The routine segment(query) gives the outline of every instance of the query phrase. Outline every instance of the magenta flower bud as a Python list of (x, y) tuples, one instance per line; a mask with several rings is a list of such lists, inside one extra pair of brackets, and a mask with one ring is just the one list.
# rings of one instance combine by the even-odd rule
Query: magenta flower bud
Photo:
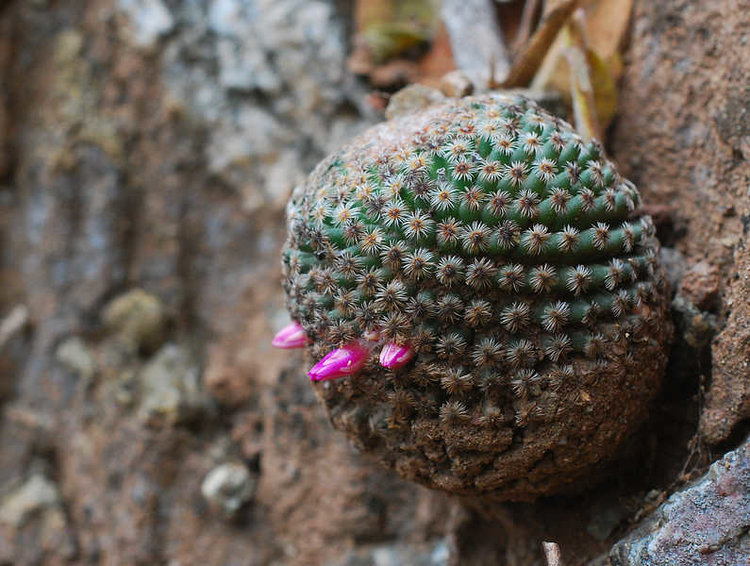
[(319, 381), (339, 378), (351, 375), (359, 371), (364, 364), (370, 351), (357, 343), (353, 343), (335, 350), (328, 354), (309, 370), (308, 374), (312, 381)]
[(394, 343), (390, 343), (385, 345), (381, 351), (379, 359), (381, 365), (386, 368), (391, 369), (397, 369), (407, 364), (414, 356), (414, 350), (408, 345), (399, 345)]
[(303, 348), (309, 341), (309, 340), (303, 327), (298, 322), (293, 322), (277, 333), (272, 340), (272, 345), (277, 348), (285, 349)]

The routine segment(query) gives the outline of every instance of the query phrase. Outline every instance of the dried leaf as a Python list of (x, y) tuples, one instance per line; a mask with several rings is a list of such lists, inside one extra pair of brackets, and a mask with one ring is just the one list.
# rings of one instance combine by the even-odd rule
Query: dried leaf
[(443, 0), (441, 11), (444, 24), (450, 38), (453, 54), (457, 67), (468, 75), (477, 88), (492, 88), (497, 73), (504, 77), (510, 66), (508, 53), (502, 30), (495, 16), (495, 10), (491, 0)]
[[(622, 71), (622, 63), (619, 50), (627, 31), (632, 4), (632, 0), (596, 0), (587, 4), (584, 11), (586, 46), (586, 60), (589, 66), (589, 74), (593, 89), (597, 119), (601, 128), (606, 128), (615, 114), (617, 98), (616, 82)], [(550, 49), (531, 85), (532, 90), (553, 90), (561, 93), (572, 106), (571, 91), (571, 73), (568, 58), (565, 54), (566, 44), (561, 33)]]
[(546, 9), (541, 22), (526, 46), (513, 63), (509, 72), (502, 84), (502, 88), (509, 88), (527, 86), (534, 77), (541, 64), (562, 27), (576, 8), (578, 0), (557, 0), (548, 12)]
[(347, 61), (347, 67), (352, 73), (367, 77), (372, 87), (390, 91), (414, 82), (421, 82), (437, 85), (441, 76), (455, 67), (446, 33), (440, 19), (440, 0), (356, 0), (355, 5), (355, 25), (354, 48)]
[(520, 20), (518, 24), (517, 34), (514, 43), (513, 50), (515, 53), (519, 53), (527, 43), (533, 31), (532, 25), (542, 0), (525, 0)]
[(593, 89), (596, 114), (600, 127), (605, 128), (612, 121), (617, 109), (617, 89), (616, 80), (612, 71), (612, 65), (608, 64), (593, 50), (590, 47), (587, 51), (587, 60), (589, 68), (589, 74)]
[(360, 35), (369, 49), (375, 63), (381, 63), (393, 58), (406, 51), (430, 40), (431, 32), (407, 22), (387, 22), (383, 23), (372, 24)]
[(570, 90), (576, 128), (585, 140), (601, 139), (601, 132), (596, 110), (596, 104), (593, 84), (591, 77), (587, 46), (586, 42), (583, 11), (579, 9), (570, 20), (566, 28), (565, 38), (567, 46), (565, 53), (570, 69)]
[(601, 60), (609, 65), (613, 57), (619, 60), (619, 55), (629, 24), (633, 0), (598, 0), (586, 6), (585, 11), (585, 25), (588, 47), (595, 52)]
[(358, 40), (366, 47), (375, 63), (381, 63), (399, 55), (418, 45), (429, 42), (433, 37), (439, 25), (439, 5), (436, 0), (409, 0), (405, 1), (387, 0), (360, 0), (356, 5), (356, 23)]

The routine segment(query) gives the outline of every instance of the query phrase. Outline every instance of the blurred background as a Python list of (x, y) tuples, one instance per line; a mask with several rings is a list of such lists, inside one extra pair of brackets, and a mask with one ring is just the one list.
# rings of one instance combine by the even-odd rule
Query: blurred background
[[(587, 2), (527, 0), (0, 0), (0, 531), (0, 564), (322, 564), (335, 565), (544, 564), (540, 541), (558, 541), (567, 564), (642, 564), (637, 551), (651, 543), (653, 564), (677, 564), (683, 553), (739, 564), (749, 553), (750, 502), (747, 496), (718, 501), (712, 478), (691, 485), (719, 458), (732, 488), (750, 494), (747, 436), (750, 413), (750, 257), (746, 247), (750, 215), (750, 4), (745, 0), (592, 0)], [(480, 508), (402, 481), (358, 453), (330, 427), (307, 381), (302, 357), (271, 350), (270, 338), (288, 322), (279, 280), (285, 201), (319, 159), (382, 118), (393, 93), (417, 82), (424, 96), (460, 95), (489, 88), (525, 87), (573, 121), (572, 102), (582, 96), (593, 123), (581, 124), (602, 137), (611, 156), (640, 189), (658, 228), (675, 293), (673, 312), (678, 329), (665, 392), (621, 473), (596, 492), (529, 505)], [(684, 507), (697, 488), (718, 528), (701, 531)], [(654, 510), (666, 525), (685, 527), (695, 540), (672, 540), (647, 521)], [(659, 507), (671, 496), (677, 512)]]

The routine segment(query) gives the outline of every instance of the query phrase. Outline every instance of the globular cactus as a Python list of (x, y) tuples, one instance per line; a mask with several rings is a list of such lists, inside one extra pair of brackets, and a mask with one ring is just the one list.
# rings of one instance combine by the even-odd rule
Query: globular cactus
[(288, 207), (289, 237), (283, 255), (284, 283), (293, 324), (275, 339), (280, 347), (308, 346), (315, 365), (310, 374), (335, 426), (403, 476), (434, 488), (462, 494), (487, 493), (502, 499), (529, 499), (581, 485), (597, 464), (611, 459), (643, 420), (661, 381), (671, 329), (667, 316), (668, 292), (650, 217), (640, 214), (638, 190), (619, 175), (596, 142), (584, 143), (569, 125), (524, 98), (489, 95), (448, 101), (373, 128), (318, 165), (307, 181), (295, 190)]

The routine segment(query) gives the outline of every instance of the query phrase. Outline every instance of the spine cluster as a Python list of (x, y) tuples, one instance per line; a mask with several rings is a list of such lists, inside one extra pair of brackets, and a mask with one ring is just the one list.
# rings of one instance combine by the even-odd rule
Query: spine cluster
[(651, 219), (636, 217), (640, 197), (632, 184), (622, 179), (596, 143), (585, 144), (566, 124), (519, 98), (511, 103), (488, 101), (456, 104), (449, 118), (435, 118), (410, 139), (375, 152), (348, 149), (326, 163), (312, 186), (297, 194), (290, 207), (290, 241), (283, 258), (292, 313), (314, 340), (328, 348), (340, 347), (373, 330), (390, 342), (412, 345), (419, 354), (451, 364), (460, 359), (469, 369), (508, 368), (520, 375), (545, 360), (555, 365), (578, 353), (596, 352), (598, 324), (642, 317), (639, 311), (654, 292), (655, 253)]

